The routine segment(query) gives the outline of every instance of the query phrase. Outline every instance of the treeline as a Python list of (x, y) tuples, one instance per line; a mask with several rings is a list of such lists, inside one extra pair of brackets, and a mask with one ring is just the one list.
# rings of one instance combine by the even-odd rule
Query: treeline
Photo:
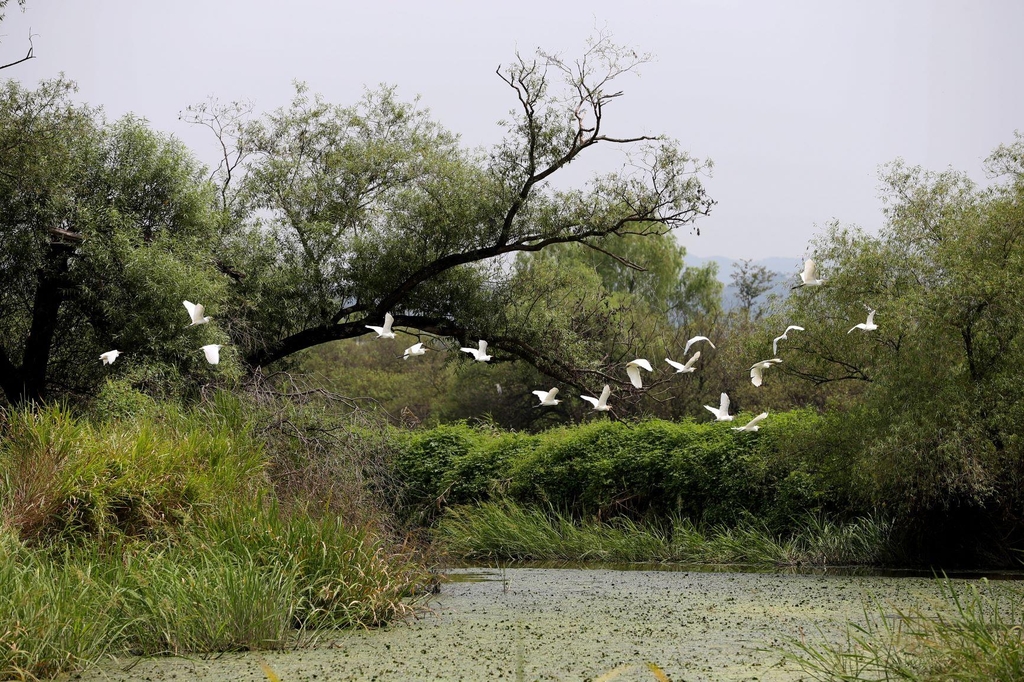
[[(770, 414), (756, 440), (785, 439), (789, 420), (803, 419), (820, 431), (798, 460), (829, 471), (829, 490), (841, 490), (832, 507), (883, 513), (899, 520), (922, 557), (953, 563), (1007, 559), (1022, 544), (1021, 319), (1024, 138), (999, 148), (987, 161), (993, 183), (981, 188), (957, 171), (933, 173), (896, 162), (884, 170), (886, 224), (876, 236), (836, 222), (816, 237), (812, 252), (826, 284), (727, 312), (720, 306), (721, 288), (711, 268), (687, 268), (671, 228), (689, 225), (713, 206), (693, 172), (702, 165), (659, 141), (639, 140), (650, 176), (612, 174), (584, 190), (557, 193), (541, 181), (593, 146), (613, 142), (554, 115), (564, 103), (524, 73), (509, 86), (536, 94), (487, 160), (470, 153), (426, 113), (382, 90), (348, 108), (329, 104), (300, 87), (291, 105), (258, 118), (208, 105), (189, 114), (226, 141), (224, 163), (210, 176), (180, 144), (132, 117), (109, 123), (99, 110), (73, 102), (73, 84), (57, 80), (30, 90), (8, 80), (0, 93), (0, 277), (0, 381), (8, 407), (62, 401), (84, 411), (116, 395), (127, 415), (138, 396), (190, 405), (219, 389), (241, 391), (244, 384), (287, 395), (283, 377), (313, 376), (303, 396), (320, 395), (329, 413), (340, 397), (403, 426), (429, 427), (461, 420), (528, 433), (599, 419), (576, 396), (612, 385), (613, 419), (707, 420), (703, 407), (728, 392), (735, 411)], [(620, 496), (663, 501), (643, 513), (675, 510), (661, 492), (676, 473), (656, 469)], [(687, 337), (709, 335), (694, 374), (675, 375), (661, 358), (680, 358)], [(750, 364), (771, 357), (772, 339), (793, 323), (806, 328), (779, 343), (780, 362), (757, 388), (749, 380)], [(636, 357), (648, 357), (657, 367), (641, 390), (630, 386), (621, 365)], [(394, 312), (399, 340), (356, 339), (387, 312)], [(491, 363), (473, 363), (455, 349), (488, 339), (496, 357)], [(187, 328), (183, 300), (201, 301), (213, 318), (209, 324)], [(564, 399), (558, 407), (537, 409), (531, 391), (558, 386)], [(206, 343), (223, 343), (222, 365), (207, 365), (199, 348)], [(622, 450), (643, 460), (647, 448), (672, 461), (678, 455), (637, 441)], [(399, 359), (415, 335), (433, 350), (424, 357)], [(872, 309), (878, 330), (849, 332)], [(742, 461), (746, 441), (729, 435), (731, 452)], [(106, 367), (97, 356), (115, 347), (123, 354)], [(567, 87), (596, 76), (568, 71)], [(602, 107), (599, 92), (575, 105)], [(696, 516), (712, 513), (692, 500), (685, 501)]]

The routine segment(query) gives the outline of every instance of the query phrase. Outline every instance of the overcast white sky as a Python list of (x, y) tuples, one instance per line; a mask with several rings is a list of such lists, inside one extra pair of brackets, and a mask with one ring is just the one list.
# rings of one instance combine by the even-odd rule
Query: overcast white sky
[(877, 175), (878, 166), (897, 157), (938, 170), (952, 165), (982, 179), (981, 160), (1023, 126), (1024, 1), (874, 0), (853, 2), (722, 0), (546, 2), (334, 2), (307, 0), (177, 0), (168, 3), (133, 0), (29, 0), (24, 14), (11, 3), (0, 29), (0, 64), (23, 56), (31, 26), (37, 58), (0, 73), (29, 85), (62, 72), (79, 83), (81, 100), (104, 106), (110, 118), (132, 111), (185, 141), (204, 161), (215, 162), (215, 148), (207, 133), (177, 120), (181, 110), (212, 95), (222, 100), (251, 99), (262, 112), (288, 103), (296, 78), (336, 103), (354, 104), (366, 85), (395, 84), (404, 99), (419, 95), (435, 117), (471, 146), (488, 145), (500, 139), (499, 121), (515, 102), (493, 71), (520, 51), (530, 54), (537, 46), (572, 57), (596, 27), (610, 30), (616, 41), (655, 55), (656, 61), (620, 85), (626, 92), (607, 113), (612, 133), (664, 133), (679, 140), (693, 155), (715, 161), (714, 175), (705, 182), (719, 205), (700, 223), (702, 236), (679, 235), (691, 254), (735, 257), (802, 256), (817, 226), (834, 218), (875, 230), (881, 222)]

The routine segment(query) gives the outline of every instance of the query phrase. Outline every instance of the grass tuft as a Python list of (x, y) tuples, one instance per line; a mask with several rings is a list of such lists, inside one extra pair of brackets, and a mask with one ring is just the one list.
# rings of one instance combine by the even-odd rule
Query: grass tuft
[(943, 579), (940, 583), (942, 600), (933, 611), (923, 608), (900, 609), (877, 604), (873, 610), (866, 610), (864, 623), (849, 623), (844, 644), (839, 645), (794, 641), (787, 657), (794, 665), (817, 680), (872, 681), (944, 682), (948, 680), (1010, 682), (1024, 680), (1024, 637), (1021, 632), (1024, 619), (1024, 588), (1010, 583), (993, 584), (983, 579), (979, 584), (965, 584)]
[(747, 522), (733, 527), (699, 527), (687, 519), (676, 518), (666, 525), (640, 523), (626, 518), (616, 518), (607, 522), (579, 521), (557, 511), (523, 507), (509, 500), (450, 508), (437, 526), (435, 536), (439, 544), (450, 553), (462, 559), (504, 560), (551, 560), (619, 562), (657, 562), (778, 566), (809, 565), (849, 565), (878, 563), (887, 553), (890, 525), (867, 517), (843, 526), (814, 517), (798, 527), (799, 531), (787, 536), (773, 533), (763, 526)]

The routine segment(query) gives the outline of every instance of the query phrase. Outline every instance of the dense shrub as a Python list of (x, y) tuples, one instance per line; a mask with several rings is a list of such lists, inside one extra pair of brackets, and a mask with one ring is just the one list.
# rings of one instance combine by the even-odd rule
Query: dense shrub
[(679, 516), (716, 524), (734, 524), (753, 516), (777, 528), (809, 512), (833, 510), (843, 491), (837, 473), (818, 457), (816, 432), (823, 420), (810, 410), (773, 415), (758, 434), (733, 431), (723, 424), (650, 420), (633, 423), (605, 421), (554, 429), (535, 436), (470, 428), (464, 424), (444, 426), (406, 436), (396, 462), (400, 477), (407, 487), (406, 505), (417, 511), (506, 497), (522, 503), (541, 503), (577, 516)]

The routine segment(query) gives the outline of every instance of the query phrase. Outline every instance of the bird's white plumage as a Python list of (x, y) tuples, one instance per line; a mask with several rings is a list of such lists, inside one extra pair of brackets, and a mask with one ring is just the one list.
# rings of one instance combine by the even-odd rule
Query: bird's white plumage
[(99, 357), (103, 365), (108, 365), (113, 364), (121, 353), (119, 350), (113, 350), (102, 353)]
[(752, 432), (753, 431), (758, 431), (759, 429), (758, 423), (765, 419), (768, 415), (767, 411), (758, 415), (742, 427), (732, 427), (732, 430)]
[(596, 411), (608, 411), (612, 408), (607, 403), (608, 399), (610, 396), (611, 390), (609, 385), (605, 385), (599, 398), (595, 398), (590, 396), (579, 396), (583, 399), (591, 403)]
[(548, 391), (538, 390), (534, 390), (533, 394), (539, 398), (540, 402), (540, 406), (553, 406), (559, 404), (561, 401), (554, 398), (560, 390), (556, 387)]
[(639, 369), (642, 368), (653, 373), (653, 368), (647, 359), (639, 358), (627, 363), (626, 367), (626, 371), (634, 387), (638, 388), (642, 388), (642, 381)]
[(701, 355), (701, 351), (697, 351), (685, 364), (674, 361), (666, 357), (665, 360), (671, 366), (676, 369), (676, 373), (689, 373), (697, 371), (694, 365)]
[(479, 340), (478, 348), (460, 348), (461, 351), (473, 355), (475, 361), (486, 362), (493, 358), (486, 353), (488, 344), (486, 340)]
[(848, 330), (848, 334), (857, 329), (861, 329), (865, 331), (874, 331), (879, 327), (874, 322), (875, 310), (870, 310), (867, 319), (866, 323), (860, 323)]
[(688, 352), (690, 348), (693, 344), (701, 341), (705, 341), (714, 349), (716, 348), (709, 338), (705, 336), (696, 336), (689, 339), (686, 343), (684, 349), (684, 358)]
[(391, 313), (387, 312), (384, 319), (384, 326), (363, 325), (377, 333), (377, 338), (390, 339), (396, 338), (394, 333), (392, 330), (394, 319)]
[(735, 418), (727, 413), (730, 406), (730, 400), (727, 394), (723, 392), (720, 397), (720, 404), (718, 408), (707, 405), (703, 406), (715, 416), (717, 421), (731, 421)]
[(418, 356), (426, 354), (426, 349), (423, 342), (418, 342), (405, 350), (402, 357), (407, 360), (410, 356)]
[(218, 364), (220, 359), (219, 355), (220, 349), (224, 346), (217, 344), (210, 344), (201, 347), (205, 355), (206, 359), (209, 363), (214, 365)]
[(762, 371), (769, 368), (774, 364), (780, 363), (783, 361), (778, 358), (774, 358), (756, 363), (750, 368), (750, 373), (751, 383), (756, 387), (761, 386), (763, 381)]
[(800, 331), (804, 331), (804, 328), (796, 325), (791, 325), (786, 328), (783, 334), (773, 340), (773, 355), (777, 355), (777, 345), (780, 340), (788, 340), (788, 332), (795, 330)]
[(806, 286), (819, 286), (825, 282), (825, 279), (819, 279), (817, 273), (817, 268), (815, 262), (811, 259), (806, 260), (804, 269), (800, 276), (802, 281), (797, 287)]
[(191, 321), (190, 326), (208, 323), (213, 318), (209, 316), (205, 316), (205, 307), (201, 304), (197, 304), (186, 300), (182, 302), (188, 312)]

